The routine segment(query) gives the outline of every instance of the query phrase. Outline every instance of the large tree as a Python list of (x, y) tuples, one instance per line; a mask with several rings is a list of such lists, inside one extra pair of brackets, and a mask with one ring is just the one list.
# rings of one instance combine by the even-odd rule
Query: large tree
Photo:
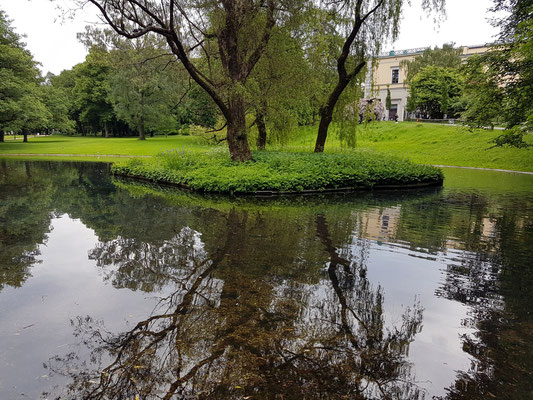
[[(329, 15), (333, 15), (335, 22), (335, 33), (344, 38), (335, 60), (337, 76), (330, 89), (329, 94), (320, 109), (320, 120), (317, 138), (315, 146), (315, 152), (322, 152), (327, 138), (328, 129), (333, 117), (335, 108), (343, 92), (354, 79), (360, 78), (370, 58), (379, 52), (382, 43), (391, 38), (396, 38), (398, 31), (401, 14), (408, 2), (404, 0), (343, 0), (323, 3)], [(422, 6), (425, 10), (442, 8), (446, 0), (422, 0)]]
[[(0, 142), (4, 142), (4, 131), (18, 131), (32, 127), (37, 115), (36, 111), (42, 108), (37, 93), (40, 78), (36, 63), (18, 34), (12, 28), (6, 14), (0, 9)], [(23, 115), (25, 106), (30, 107), (29, 111), (32, 115)]]
[(509, 0), (494, 0), (494, 11), (508, 11), (506, 18), (498, 19), (494, 22), (501, 30), (499, 38), (493, 49), (486, 56), (488, 71), (499, 86), (503, 88), (505, 101), (501, 104), (503, 117), (508, 127), (523, 126), (526, 130), (533, 131), (533, 5), (532, 1)]
[(461, 96), (463, 81), (461, 75), (454, 69), (432, 66), (427, 66), (414, 76), (410, 84), (409, 91), (408, 110), (413, 112), (417, 110), (431, 118), (443, 118), (449, 114), (454, 116), (457, 111), (457, 102)]
[(442, 48), (436, 47), (432, 49), (430, 48), (425, 49), (422, 54), (417, 56), (411, 60), (404, 60), (400, 62), (400, 66), (406, 70), (406, 83), (410, 83), (414, 76), (424, 68), (428, 66), (433, 66), (446, 68), (457, 69), (461, 66), (462, 59), (461, 61), (462, 48), (456, 48), (453, 43), (449, 44), (444, 44)]
[(79, 64), (74, 67), (75, 75), (74, 81), (75, 83), (72, 91), (83, 136), (89, 132), (96, 133), (102, 131), (104, 136), (108, 136), (108, 123), (114, 119), (114, 112), (112, 104), (109, 98), (109, 79), (111, 72), (111, 66), (94, 52), (89, 52), (85, 62)]
[[(151, 32), (163, 36), (171, 51), (181, 62), (194, 81), (208, 93), (219, 108), (227, 123), (227, 140), (232, 159), (236, 161), (245, 161), (251, 158), (251, 154), (247, 138), (245, 121), (246, 107), (246, 84), (249, 76), (266, 49), (274, 26), (282, 21), (295, 1), (261, 0), (188, 2), (180, 0), (151, 1), (147, 0), (88, 0), (98, 8), (105, 21), (119, 34), (127, 38), (136, 39)], [(200, 54), (205, 58), (203, 62), (196, 61)]]
[(494, 140), (497, 146), (506, 144), (518, 147), (529, 147), (523, 139), (524, 133), (533, 131), (533, 3), (525, 1), (511, 0), (494, 0), (493, 11), (506, 16), (493, 20), (495, 25), (501, 29), (498, 40), (493, 44), (488, 52), (480, 56), (469, 59), (464, 69), (466, 80), (465, 100), (466, 110), (463, 114), (466, 123), (472, 127), (493, 127), (495, 121), (502, 122), (506, 125), (507, 130)]

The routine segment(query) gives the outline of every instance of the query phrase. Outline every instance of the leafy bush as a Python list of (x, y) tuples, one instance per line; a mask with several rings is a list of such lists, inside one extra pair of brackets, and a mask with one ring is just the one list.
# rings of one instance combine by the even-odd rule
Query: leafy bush
[(494, 143), (494, 147), (501, 147), (506, 146), (518, 148), (527, 148), (531, 146), (524, 141), (524, 131), (518, 127), (513, 127), (489, 142)]
[(252, 160), (245, 163), (233, 163), (225, 150), (219, 149), (201, 154), (192, 154), (180, 148), (160, 153), (151, 160), (131, 160), (115, 164), (112, 169), (115, 174), (139, 177), (155, 181), (185, 185), (197, 191), (212, 192), (240, 193), (262, 191), (287, 191), (320, 190), (336, 188), (371, 188), (377, 185), (399, 185), (436, 182), (443, 179), (442, 171), (434, 167), (414, 164), (406, 160), (364, 151), (342, 154), (289, 153), (279, 152), (254, 152)]

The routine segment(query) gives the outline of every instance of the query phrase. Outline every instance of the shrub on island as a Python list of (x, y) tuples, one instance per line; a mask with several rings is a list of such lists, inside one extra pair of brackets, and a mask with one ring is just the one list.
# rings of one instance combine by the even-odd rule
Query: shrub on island
[(112, 165), (112, 172), (117, 175), (143, 179), (160, 183), (173, 184), (196, 191), (226, 193), (255, 193), (274, 192), (279, 193), (316, 191), (368, 189), (385, 187), (435, 185), (442, 184), (443, 176), (442, 171), (436, 167), (415, 164), (407, 160), (367, 151), (344, 153), (253, 152), (253, 160), (243, 163), (234, 163), (226, 152), (218, 149), (203, 153), (192, 153), (182, 149), (164, 151), (151, 159), (132, 159)]

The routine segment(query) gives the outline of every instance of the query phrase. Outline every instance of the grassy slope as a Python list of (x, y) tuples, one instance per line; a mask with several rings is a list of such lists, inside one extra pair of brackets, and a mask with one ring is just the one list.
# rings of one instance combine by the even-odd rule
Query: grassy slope
[[(461, 127), (426, 124), (382, 122), (359, 128), (357, 144), (359, 148), (367, 148), (407, 158), (418, 163), (495, 168), (525, 171), (533, 171), (533, 149), (495, 148), (490, 149), (489, 141), (503, 132), (501, 131), (479, 131), (471, 132)], [(163, 149), (185, 148), (192, 152), (204, 151), (206, 147), (199, 138), (187, 136), (154, 137), (142, 142), (135, 138), (108, 138), (51, 136), (45, 137), (31, 138), (29, 143), (23, 143), (19, 140), (0, 143), (0, 158), (2, 153), (26, 153), (138, 155), (153, 155)], [(316, 127), (302, 127), (295, 132), (289, 143), (284, 147), (284, 151), (312, 151), (316, 135)], [(326, 152), (343, 151), (332, 129), (326, 144)], [(112, 162), (116, 159), (101, 157), (100, 161)], [(533, 135), (529, 135), (526, 140), (533, 145)]]
[[(488, 142), (503, 132), (498, 130), (492, 131), (477, 130), (471, 133), (465, 127), (429, 124), (381, 122), (360, 128), (357, 135), (357, 148), (367, 148), (407, 158), (418, 163), (506, 169), (524, 171), (533, 171), (533, 149), (499, 148), (489, 148), (493, 145)], [(297, 140), (293, 141), (289, 147), (296, 149), (312, 149), (316, 132), (305, 127)], [(334, 134), (330, 134), (326, 144), (326, 148), (334, 151), (340, 149), (339, 143)], [(529, 135), (524, 139), (533, 146), (533, 135)]]

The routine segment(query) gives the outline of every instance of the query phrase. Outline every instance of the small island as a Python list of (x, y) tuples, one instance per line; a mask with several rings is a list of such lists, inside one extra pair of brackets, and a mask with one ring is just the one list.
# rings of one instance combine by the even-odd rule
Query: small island
[(231, 160), (227, 151), (218, 148), (202, 153), (195, 153), (178, 149), (164, 151), (149, 159), (129, 159), (115, 163), (111, 169), (113, 174), (158, 183), (174, 185), (195, 191), (202, 192), (237, 194), (281, 194), (407, 188), (442, 185), (444, 175), (440, 169), (432, 166), (416, 164), (405, 159), (367, 151), (360, 151), (345, 153), (318, 153), (263, 151), (252, 152), (252, 159), (244, 163), (238, 163)]

